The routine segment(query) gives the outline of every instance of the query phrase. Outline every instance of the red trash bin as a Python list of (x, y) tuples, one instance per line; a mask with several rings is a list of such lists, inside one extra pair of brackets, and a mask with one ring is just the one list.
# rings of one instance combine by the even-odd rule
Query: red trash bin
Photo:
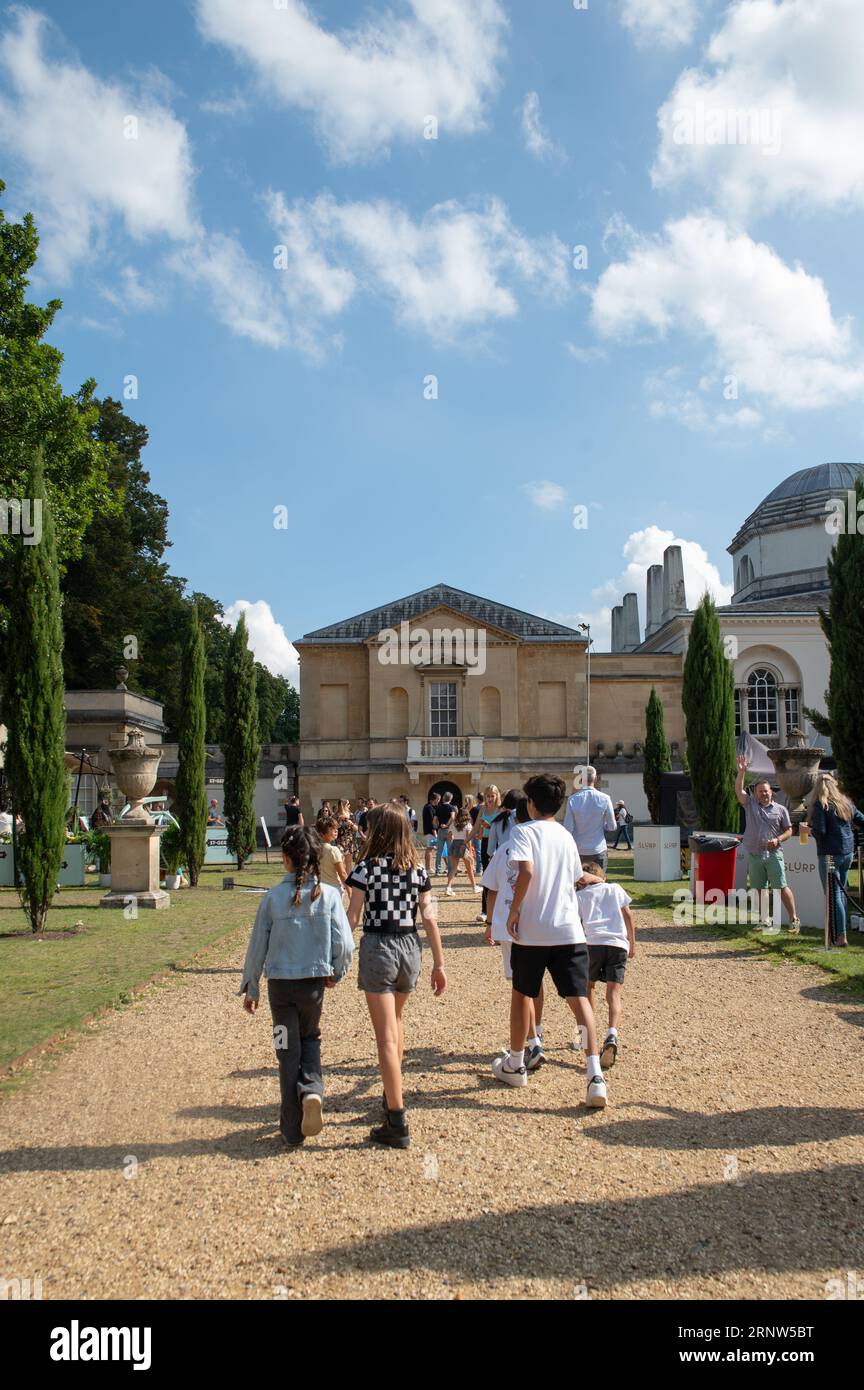
[(699, 897), (698, 888), (701, 883), (703, 902), (710, 891), (719, 889), (725, 896), (734, 889), (737, 852), (741, 837), (728, 834), (711, 834), (704, 832), (696, 832), (689, 837), (689, 845), (694, 862), (693, 897)]

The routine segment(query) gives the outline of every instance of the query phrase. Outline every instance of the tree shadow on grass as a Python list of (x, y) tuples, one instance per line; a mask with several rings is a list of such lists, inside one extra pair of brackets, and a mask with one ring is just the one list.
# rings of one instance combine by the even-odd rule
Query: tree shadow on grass
[(424, 1224), (299, 1256), (299, 1273), (305, 1276), (421, 1269), (478, 1279), (555, 1278), (576, 1285), (583, 1280), (595, 1288), (668, 1276), (712, 1278), (743, 1269), (772, 1274), (853, 1267), (861, 1260), (861, 1236), (839, 1196), (860, 1184), (860, 1168), (846, 1164), (828, 1170), (764, 1175), (648, 1196), (530, 1205), (516, 1210)]

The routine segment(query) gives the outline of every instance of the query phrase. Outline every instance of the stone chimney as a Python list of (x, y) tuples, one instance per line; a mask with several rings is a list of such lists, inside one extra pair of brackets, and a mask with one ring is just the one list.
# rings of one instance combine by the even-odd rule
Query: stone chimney
[(687, 611), (686, 595), (683, 571), (683, 558), (680, 546), (668, 546), (664, 552), (663, 561), (663, 604), (662, 623), (664, 624), (674, 617)]
[(663, 608), (663, 566), (659, 564), (650, 566), (647, 572), (647, 613), (645, 635), (646, 639), (661, 627)]
[(622, 651), (623, 605), (618, 605), (612, 608), (611, 617), (611, 650), (613, 653)]
[(636, 593), (629, 593), (624, 595), (621, 625), (621, 650), (626, 651), (634, 651), (640, 644), (640, 629), (638, 605), (638, 599)]

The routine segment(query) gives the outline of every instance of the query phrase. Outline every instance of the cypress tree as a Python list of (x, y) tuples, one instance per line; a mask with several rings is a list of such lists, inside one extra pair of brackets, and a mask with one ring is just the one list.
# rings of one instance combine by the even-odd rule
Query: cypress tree
[(224, 808), (228, 849), (236, 856), (238, 871), (254, 851), (256, 843), (254, 805), (255, 786), (260, 756), (255, 662), (249, 646), (245, 616), (241, 614), (229, 645), (225, 678), (225, 724), (228, 739), (223, 747), (225, 758), (225, 781)]
[(34, 933), (44, 930), (47, 914), (56, 886), (64, 851), (67, 778), (64, 761), (65, 727), (61, 608), (55, 531), (51, 508), (47, 501), (42, 453), (37, 450), (25, 478), (26, 501), (32, 509), (26, 530), (32, 533), (28, 544), (24, 525), (13, 540), (3, 721), (8, 729), (6, 768), (14, 812), (23, 816), (24, 830), (17, 840), (17, 864), (23, 882), (18, 892)]
[(693, 617), (683, 675), (682, 701), (686, 724), (687, 751), (693, 796), (702, 830), (736, 832), (739, 824), (738, 805), (734, 790), (736, 771), (734, 706), (734, 680), (730, 663), (724, 652), (716, 607), (710, 595), (705, 593)]
[(864, 524), (864, 481), (857, 478), (855, 488), (856, 516), (847, 519), (847, 530), (839, 534), (827, 564), (830, 589), (828, 613), (821, 609), (818, 615), (831, 652), (829, 686), (825, 694), (828, 718), (808, 708), (803, 711), (816, 729), (830, 738), (840, 783), (849, 797), (858, 804), (864, 804), (864, 744), (862, 740), (861, 711), (864, 698), (864, 535), (856, 529)]
[(646, 737), (644, 749), (643, 783), (652, 822), (658, 824), (661, 816), (660, 803), (660, 773), (671, 769), (671, 752), (665, 734), (663, 706), (653, 686), (646, 710)]
[(205, 735), (206, 729), (206, 710), (204, 697), (205, 659), (204, 643), (197, 605), (193, 603), (181, 661), (181, 702), (176, 796), (185, 860), (192, 888), (196, 886), (206, 850), (207, 800), (205, 783), (206, 763)]

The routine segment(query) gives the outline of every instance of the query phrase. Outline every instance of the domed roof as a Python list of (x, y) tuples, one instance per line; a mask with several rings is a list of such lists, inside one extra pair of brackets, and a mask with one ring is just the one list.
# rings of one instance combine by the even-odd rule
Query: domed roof
[(756, 533), (810, 523), (816, 519), (825, 520), (825, 501), (832, 497), (843, 497), (847, 490), (854, 488), (857, 478), (864, 480), (864, 464), (856, 462), (828, 462), (793, 473), (770, 492), (747, 518), (729, 546), (729, 553), (734, 555), (748, 539)]
[(777, 500), (801, 496), (807, 493), (853, 489), (857, 478), (864, 478), (864, 463), (830, 462), (813, 467), (801, 470), (791, 475), (782, 482), (766, 497), (761, 505)]

